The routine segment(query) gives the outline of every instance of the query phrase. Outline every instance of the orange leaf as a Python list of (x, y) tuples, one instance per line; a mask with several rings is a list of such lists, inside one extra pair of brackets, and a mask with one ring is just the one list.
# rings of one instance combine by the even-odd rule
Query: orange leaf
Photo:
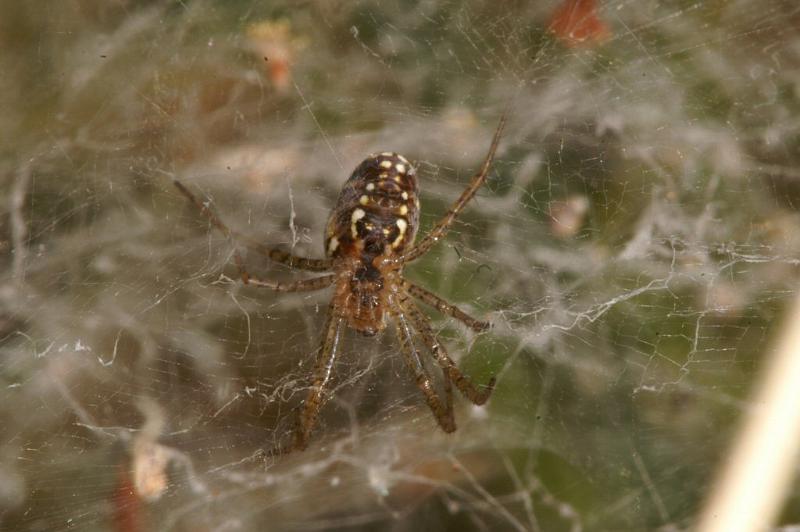
[(609, 38), (611, 34), (609, 27), (598, 17), (596, 0), (564, 0), (560, 7), (554, 12), (548, 29), (555, 34), (557, 38), (569, 47), (586, 46), (594, 46)]

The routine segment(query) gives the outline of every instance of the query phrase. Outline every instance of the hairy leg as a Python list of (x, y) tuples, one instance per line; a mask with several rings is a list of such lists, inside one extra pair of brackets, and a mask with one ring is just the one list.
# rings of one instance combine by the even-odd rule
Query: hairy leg
[(311, 384), (308, 394), (300, 409), (291, 447), (291, 450), (304, 450), (307, 446), (310, 435), (316, 424), (319, 412), (324, 402), (323, 396), (331, 378), (335, 359), (340, 347), (345, 321), (343, 317), (338, 314), (336, 306), (332, 303), (329, 307), (322, 338), (317, 356)]
[(456, 430), (452, 401), (452, 390), (450, 379), (445, 375), (445, 401), (443, 405), (433, 386), (430, 376), (424, 366), (413, 340), (412, 330), (401, 308), (392, 308), (391, 313), (396, 325), (396, 330), (402, 353), (406, 364), (414, 376), (416, 384), (423, 394), (440, 427), (446, 432), (450, 433)]
[(490, 328), (491, 323), (477, 320), (455, 306), (449, 303), (435, 294), (420, 286), (404, 280), (403, 287), (407, 290), (409, 294), (419, 299), (440, 312), (453, 318), (457, 319), (476, 332), (481, 332)]
[(185, 186), (177, 180), (173, 180), (174, 185), (190, 202), (196, 206), (209, 221), (213, 225), (229, 239), (243, 243), (274, 261), (296, 269), (319, 272), (332, 270), (332, 261), (328, 259), (313, 259), (296, 256), (282, 250), (265, 246), (246, 236), (230, 229), (212, 209), (198, 198)]
[(488, 153), (478, 173), (473, 176), (467, 187), (445, 215), (424, 238), (402, 257), (401, 261), (406, 262), (412, 261), (424, 254), (436, 243), (446, 235), (450, 227), (460, 212), (475, 195), (477, 191), (486, 180), (500, 140), (506, 121), (507, 113), (503, 113), (495, 133)]
[(333, 274), (291, 282), (275, 282), (253, 277), (246, 270), (241, 262), (241, 257), (235, 254), (235, 260), (241, 276), (243, 283), (255, 286), (268, 288), (280, 292), (302, 292), (319, 290), (327, 287), (334, 283), (336, 276)]
[(481, 405), (487, 401), (493, 390), (496, 380), (493, 376), (483, 389), (479, 389), (463, 374), (449, 355), (443, 345), (438, 342), (426, 316), (418, 309), (410, 299), (406, 299), (403, 303), (403, 308), (414, 328), (419, 332), (428, 348), (444, 372), (447, 373), (461, 393), (474, 404)]

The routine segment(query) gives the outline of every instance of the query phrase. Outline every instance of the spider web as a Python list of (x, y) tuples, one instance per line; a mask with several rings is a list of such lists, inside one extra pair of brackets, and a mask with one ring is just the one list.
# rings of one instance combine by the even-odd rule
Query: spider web
[[(0, 524), (4, 530), (615, 530), (678, 530), (690, 527), (711, 484), (786, 304), (797, 293), (800, 107), (800, 12), (795, 2), (751, 1), (466, 2), (145, 2), (86, 0), (51, 4), (2, 2), (3, 128), (0, 313)], [(463, 371), (479, 384), (497, 374), (497, 389), (485, 408), (457, 397), (455, 434), (442, 433), (403, 364), (391, 327), (374, 339), (348, 333), (330, 394), (306, 452), (266, 459), (263, 450), (288, 440), (306, 387), (330, 293), (279, 294), (240, 285), (232, 263), (233, 248), (170, 184), (178, 177), (239, 232), (304, 256), (321, 257), (324, 225), (342, 182), (368, 153), (392, 149), (414, 161), (420, 175), (423, 235), (457, 197), (485, 154), (495, 126), (507, 106), (511, 116), (489, 181), (440, 245), (405, 270), (408, 277), (495, 326), (478, 335), (430, 310), (435, 330)], [(245, 258), (251, 273), (280, 281), (302, 277), (249, 251)], [(800, 501), (792, 498), (780, 519), (785, 527), (800, 520)]]

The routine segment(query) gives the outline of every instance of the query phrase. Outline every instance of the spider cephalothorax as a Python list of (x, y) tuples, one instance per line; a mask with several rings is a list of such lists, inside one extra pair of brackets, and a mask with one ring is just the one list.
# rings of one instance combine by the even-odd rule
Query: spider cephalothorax
[[(479, 321), (425, 289), (404, 279), (402, 273), (404, 265), (421, 256), (445, 235), (457, 216), (486, 180), (505, 122), (505, 115), (500, 121), (483, 164), (448, 212), (418, 244), (414, 245), (419, 219), (419, 204), (416, 172), (407, 159), (393, 152), (385, 152), (367, 157), (356, 169), (344, 185), (327, 224), (324, 245), (327, 259), (311, 259), (295, 256), (275, 248), (266, 247), (230, 230), (218, 216), (179, 182), (174, 182), (178, 189), (208, 217), (209, 221), (228, 237), (244, 242), (275, 261), (300, 270), (332, 273), (291, 283), (273, 282), (252, 277), (247, 271), (238, 251), (234, 251), (234, 258), (244, 283), (286, 292), (311, 291), (334, 286), (308, 394), (301, 408), (291, 447), (281, 450), (301, 450), (305, 448), (318, 417), (332, 374), (335, 358), (341, 347), (341, 337), (345, 325), (365, 335), (373, 335), (385, 328), (387, 315), (393, 319), (404, 360), (442, 429), (447, 432), (455, 431), (452, 398), (452, 384), (474, 404), (481, 405), (489, 399), (495, 383), (494, 377), (481, 389), (477, 388), (458, 368), (445, 349), (436, 339), (428, 318), (413, 303), (415, 298), (460, 321), (475, 331), (484, 331), (490, 324)], [(415, 342), (415, 331), (442, 371), (444, 402), (437, 393)]]

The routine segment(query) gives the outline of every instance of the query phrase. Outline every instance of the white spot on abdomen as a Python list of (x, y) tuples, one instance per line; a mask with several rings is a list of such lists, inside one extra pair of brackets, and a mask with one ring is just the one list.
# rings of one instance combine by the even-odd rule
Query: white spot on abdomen
[(335, 236), (334, 236), (329, 240), (328, 253), (330, 255), (332, 255), (334, 251), (338, 248), (339, 244), (339, 239)]
[(351, 218), (351, 234), (354, 239), (358, 237), (357, 228), (357, 222), (366, 215), (365, 210), (358, 208), (353, 211)]
[(392, 248), (398, 247), (402, 242), (404, 238), (408, 225), (404, 218), (399, 218), (396, 220), (396, 224), (399, 230), (399, 234), (392, 244)]

